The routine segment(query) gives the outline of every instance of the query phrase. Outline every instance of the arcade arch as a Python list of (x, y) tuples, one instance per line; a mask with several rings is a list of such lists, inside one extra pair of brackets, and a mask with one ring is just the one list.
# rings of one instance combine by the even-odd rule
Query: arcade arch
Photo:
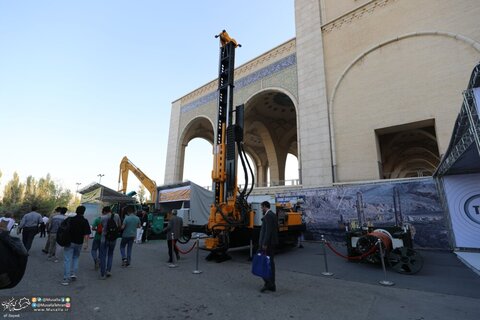
[[(186, 149), (189, 144), (191, 140), (201, 140), (199, 138), (203, 139), (210, 143), (210, 150), (204, 150), (204, 144), (199, 148), (195, 142), (196, 149), (194, 148), (198, 156), (199, 153), (212, 156), (213, 136), (214, 138), (213, 125), (211, 120), (205, 117), (196, 117), (186, 125), (182, 133), (179, 143), (178, 148), (178, 158), (175, 165), (177, 174), (177, 181), (182, 181), (184, 177), (185, 159)], [(207, 171), (210, 176), (211, 169)], [(192, 165), (196, 162), (192, 161)], [(213, 160), (209, 162), (211, 164)]]
[[(292, 97), (278, 89), (269, 89), (257, 93), (248, 99), (245, 105), (244, 149), (252, 161), (251, 164), (255, 177), (256, 186), (279, 185), (285, 185), (287, 155), (293, 155), (297, 163), (296, 167), (299, 168), (298, 161), (299, 155), (297, 139), (297, 116), (296, 107)], [(177, 164), (178, 180), (189, 179), (189, 177), (184, 175), (185, 167), (190, 165), (190, 159), (185, 163), (185, 149), (193, 139), (202, 138), (213, 145), (213, 126), (211, 120), (205, 117), (197, 117), (187, 124), (181, 134)], [(243, 176), (240, 166), (237, 176)], [(202, 146), (202, 152), (206, 152)], [(209, 154), (213, 153), (209, 149)]]
[(255, 161), (253, 170), (257, 173), (256, 180), (256, 186), (277, 185), (284, 185), (287, 155), (292, 153), (298, 160), (299, 155), (297, 139), (297, 117), (296, 106), (291, 96), (279, 89), (268, 89), (257, 93), (248, 99), (245, 105), (245, 119), (244, 140), (245, 148)]

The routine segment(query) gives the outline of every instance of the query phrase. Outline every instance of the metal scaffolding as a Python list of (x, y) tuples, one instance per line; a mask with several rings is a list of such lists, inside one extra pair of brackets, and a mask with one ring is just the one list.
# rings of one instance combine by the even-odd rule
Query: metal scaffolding
[(480, 122), (477, 103), (474, 93), (475, 89), (480, 87), (480, 63), (478, 63), (472, 72), (468, 87), (463, 93), (463, 102), (455, 124), (449, 146), (440, 163), (434, 175), (441, 176), (451, 173), (463, 173), (480, 172), (480, 161), (474, 161), (476, 165), (462, 166), (462, 172), (455, 172), (454, 165), (460, 161), (468, 157), (480, 158)]

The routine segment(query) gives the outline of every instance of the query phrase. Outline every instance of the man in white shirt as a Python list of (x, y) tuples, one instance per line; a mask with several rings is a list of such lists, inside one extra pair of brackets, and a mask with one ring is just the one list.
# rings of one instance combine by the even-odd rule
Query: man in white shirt
[(42, 220), (42, 222), (40, 226), (40, 237), (46, 237), (46, 230), (47, 224), (49, 220), (49, 218), (45, 215), (43, 215)]
[(15, 223), (15, 220), (12, 218), (10, 213), (6, 213), (5, 216), (0, 218), (0, 230), (5, 231), (7, 231), (9, 234), (12, 229)]
[(28, 252), (32, 246), (33, 240), (35, 236), (39, 230), (39, 225), (43, 222), (41, 213), (36, 212), (37, 208), (36, 206), (32, 206), (32, 211), (24, 215), (20, 223), (19, 228), (22, 232), (22, 240), (24, 245)]

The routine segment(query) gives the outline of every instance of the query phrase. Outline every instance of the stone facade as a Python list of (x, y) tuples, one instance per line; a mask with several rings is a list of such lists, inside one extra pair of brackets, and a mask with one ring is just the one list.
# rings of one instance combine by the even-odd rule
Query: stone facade
[[(480, 59), (478, 17), (480, 10), (479, 1), (469, 0), (454, 1), (442, 0), (413, 1), (403, 0), (380, 0), (370, 2), (322, 25), (327, 84), (327, 92), (331, 125), (332, 157), (337, 182), (379, 179), (379, 154), (375, 131), (384, 128), (430, 119), (434, 120), (439, 153), (443, 154), (447, 148), (455, 119), (462, 101), (462, 92), (466, 87), (470, 71)], [(333, 1), (324, 1), (332, 6)]]
[[(266, 176), (265, 168), (270, 168), (271, 179), (282, 180), (283, 157), (288, 151), (299, 158), (300, 177), (303, 187), (328, 186), (338, 182), (374, 180), (381, 178), (381, 159), (378, 133), (391, 128), (427, 121), (432, 124), (440, 156), (446, 150), (454, 123), (471, 70), (480, 59), (480, 30), (478, 22), (480, 7), (478, 0), (373, 0), (295, 0), (296, 39), (291, 40), (237, 68), (235, 72), (235, 105), (245, 102), (247, 119), (260, 119), (268, 116), (264, 102), (273, 101), (273, 109), (283, 107), (274, 101), (285, 100), (285, 109), (294, 109), (295, 117), (283, 130), (296, 139), (295, 143), (282, 144), (286, 136), (275, 134), (276, 127), (250, 126), (244, 137), (251, 137), (250, 150), (256, 163), (257, 175)], [(216, 120), (217, 82), (213, 81), (174, 102), (172, 108), (165, 176), (165, 183), (172, 183), (183, 179), (183, 160), (186, 143), (197, 136), (213, 142), (213, 124)], [(281, 118), (272, 118), (281, 125)]]

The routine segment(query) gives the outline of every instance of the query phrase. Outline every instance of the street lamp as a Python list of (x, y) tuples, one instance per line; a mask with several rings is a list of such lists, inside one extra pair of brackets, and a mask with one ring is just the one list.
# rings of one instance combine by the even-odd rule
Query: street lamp
[(76, 193), (78, 193), (79, 186), (82, 184), (80, 182), (76, 182), (77, 187), (76, 188)]
[(105, 175), (103, 174), (99, 174), (97, 175), (99, 178), (99, 183), (101, 183), (101, 178)]

